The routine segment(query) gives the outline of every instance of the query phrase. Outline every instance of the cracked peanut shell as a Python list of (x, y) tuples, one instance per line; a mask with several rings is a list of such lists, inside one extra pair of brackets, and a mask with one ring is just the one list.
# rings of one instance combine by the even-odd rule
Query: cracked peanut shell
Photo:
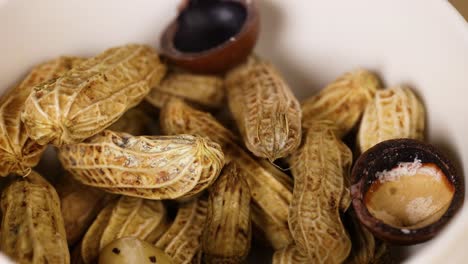
[(162, 201), (147, 200), (133, 197), (121, 196), (119, 199), (109, 204), (101, 211), (88, 230), (83, 238), (81, 246), (81, 254), (85, 263), (93, 263), (98, 257), (101, 250), (111, 242), (119, 238), (131, 236), (153, 243), (161, 236), (167, 226), (167, 213)]
[(295, 242), (299, 250), (315, 263), (342, 263), (349, 255), (351, 248), (351, 241), (342, 223), (340, 216), (340, 202), (345, 192), (345, 177), (348, 177), (352, 159), (352, 154), (348, 147), (335, 134), (336, 127), (329, 121), (316, 122), (307, 129), (303, 144), (298, 151), (291, 156), (290, 161), (292, 172), (295, 180), (293, 194), (289, 212), (289, 226)]
[(20, 83), (8, 91), (0, 100), (0, 176), (6, 176), (11, 173), (15, 173), (23, 176), (27, 174), (39, 161), (45, 147), (37, 143), (28, 136), (25, 126), (21, 121), (21, 113), (24, 108), (24, 103), (33, 90), (34, 87), (46, 81), (59, 77), (68, 71), (75, 65), (83, 61), (84, 59), (72, 57), (59, 57), (59, 58), (37, 65), (29, 73)]
[(162, 110), (160, 118), (162, 130), (167, 134), (172, 134), (187, 133), (206, 137), (220, 144), (225, 154), (226, 162), (232, 162), (236, 164), (239, 170), (244, 174), (250, 190), (252, 198), (252, 222), (261, 229), (265, 236), (276, 250), (293, 242), (288, 227), (288, 215), (289, 205), (292, 198), (292, 182), (290, 178), (272, 165), (255, 159), (240, 147), (237, 143), (239, 140), (233, 133), (221, 125), (211, 114), (196, 110), (180, 100), (176, 99), (171, 99)]
[(116, 121), (129, 109), (137, 105), (146, 95), (152, 86), (157, 85), (165, 73), (166, 67), (160, 60), (155, 50), (148, 46), (132, 44), (109, 49), (98, 55), (79, 64), (61, 77), (39, 85), (35, 87), (33, 92), (26, 101), (21, 118), (30, 137), (42, 145), (51, 143), (57, 146), (64, 144), (77, 143), (98, 133)]
[(318, 93), (302, 102), (303, 126), (307, 127), (317, 121), (322, 120), (329, 120), (334, 122), (337, 128), (336, 132), (339, 137), (343, 137), (346, 134), (355, 126), (368, 104), (371, 103), (377, 90), (381, 87), (378, 77), (369, 71), (360, 69), (345, 74), (341, 76)]
[(209, 189), (208, 214), (202, 238), (204, 258), (206, 263), (242, 263), (249, 253), (251, 240), (250, 191), (244, 175), (234, 163), (226, 166), (218, 179)]
[(60, 200), (54, 188), (43, 178), (37, 173), (32, 171), (27, 177), (21, 178), (17, 178), (2, 192), (1, 203), (1, 208), (3, 213), (1, 226), (0, 242), (0, 246), (3, 252), (18, 263), (31, 263), (35, 264), (42, 263), (57, 264), (70, 263), (70, 259), (65, 232), (64, 224), (60, 210)]
[(163, 249), (166, 254), (171, 257), (175, 264), (187, 264), (197, 260), (201, 246), (201, 238), (205, 222), (206, 222), (208, 211), (208, 202), (206, 197), (202, 196), (180, 204), (177, 213), (176, 217), (171, 225), (155, 244), (156, 247)]
[(226, 84), (227, 96), (230, 110), (238, 126), (246, 147), (254, 154), (259, 157), (266, 158), (272, 161), (290, 154), (299, 146), (301, 138), (301, 119), (302, 117), (300, 105), (286, 82), (272, 64), (260, 61), (260, 62), (247, 63), (239, 67), (244, 67), (247, 69), (235, 69), (227, 75)]
[(207, 139), (189, 135), (165, 136), (136, 136), (106, 130), (82, 143), (65, 145), (59, 150), (59, 158), (64, 167), (79, 181), (86, 185), (92, 186), (113, 193), (149, 199), (167, 199), (186, 198), (201, 192), (214, 182), (218, 176), (224, 164), (224, 156), (219, 145)]
[(374, 100), (368, 105), (364, 113), (360, 126), (357, 138), (359, 149), (362, 153), (376, 144), (386, 140), (400, 138), (408, 138), (424, 140), (425, 114), (425, 110), (422, 103), (408, 87), (395, 87), (390, 89), (380, 90), (376, 93)]

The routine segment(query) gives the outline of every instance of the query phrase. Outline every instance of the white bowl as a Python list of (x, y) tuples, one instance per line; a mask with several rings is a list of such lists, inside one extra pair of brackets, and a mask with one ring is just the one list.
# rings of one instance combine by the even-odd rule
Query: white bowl
[[(344, 1), (336, 0), (319, 1), (297, 0), (293, 1), (275, 0), (260, 0), (262, 31), (257, 50), (260, 54), (273, 61), (284, 74), (298, 96), (302, 98), (312, 94), (339, 75), (357, 67), (364, 67), (378, 72), (387, 85), (408, 84), (415, 88), (424, 101), (428, 111), (429, 141), (447, 152), (456, 161), (460, 174), (468, 169), (468, 124), (466, 115), (468, 111), (468, 25), (448, 2), (435, 0), (399, 0), (385, 1), (363, 0)], [(92, 55), (109, 47), (130, 42), (143, 42), (157, 46), (160, 33), (167, 23), (175, 17), (177, 1), (132, 0), (97, 0), (46, 0), (38, 1), (16, 0), (0, 0), (0, 92), (4, 91), (22, 77), (32, 65), (60, 55)], [(444, 232), (432, 241), (421, 246), (411, 247), (408, 263), (468, 263), (468, 211), (466, 207)]]

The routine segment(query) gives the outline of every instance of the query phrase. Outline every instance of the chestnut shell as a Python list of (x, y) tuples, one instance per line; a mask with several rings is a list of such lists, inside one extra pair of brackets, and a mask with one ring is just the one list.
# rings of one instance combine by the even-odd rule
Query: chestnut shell
[[(259, 13), (254, 0), (248, 0), (190, 0), (193, 1), (208, 4), (213, 3), (229, 5), (220, 12), (224, 12), (231, 8), (234, 16), (245, 16), (245, 18), (234, 18), (232, 23), (238, 24), (241, 19), (243, 23), (237, 33), (229, 37), (223, 36), (217, 37), (226, 40), (211, 47), (201, 50), (204, 45), (199, 45), (195, 47), (185, 46), (184, 50), (179, 49), (183, 46), (181, 38), (177, 36), (181, 29), (181, 25), (180, 20), (185, 12), (190, 12), (191, 2), (189, 1), (182, 5), (179, 11), (179, 16), (173, 21), (169, 25), (165, 30), (162, 35), (160, 44), (162, 53), (173, 63), (178, 66), (187, 70), (198, 73), (222, 73), (244, 61), (252, 51), (256, 43), (258, 37), (260, 24)], [(207, 14), (208, 22), (211, 18), (214, 23), (219, 23), (219, 15), (214, 11)], [(230, 25), (228, 30), (233, 34), (235, 25)], [(239, 12), (238, 7), (244, 8), (245, 12)], [(176, 45), (176, 36), (178, 39), (178, 45)], [(215, 42), (211, 41), (212, 45)]]
[[(454, 166), (443, 154), (432, 145), (413, 139), (393, 139), (379, 143), (368, 150), (359, 157), (354, 166), (352, 172), (352, 184), (351, 188), (352, 204), (357, 215), (361, 223), (369, 229), (374, 235), (382, 240), (395, 244), (406, 245), (421, 243), (433, 238), (443, 228), (462, 206), (464, 199), (465, 187), (463, 177), (457, 174)], [(434, 163), (441, 169), (454, 188), (454, 195), (449, 207), (443, 216), (435, 222), (429, 225), (415, 229), (403, 230), (389, 225), (371, 215), (366, 206), (364, 200), (365, 195), (373, 181), (376, 180), (376, 173), (384, 170), (388, 170), (396, 166), (400, 162), (413, 162), (416, 157), (423, 163)]]

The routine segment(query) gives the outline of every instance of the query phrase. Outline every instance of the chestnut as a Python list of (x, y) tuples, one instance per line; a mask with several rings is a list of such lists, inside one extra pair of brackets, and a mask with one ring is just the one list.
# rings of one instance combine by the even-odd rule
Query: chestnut
[(162, 34), (160, 46), (162, 52), (173, 64), (190, 71), (198, 73), (222, 73), (244, 61), (252, 51), (258, 38), (260, 21), (258, 10), (253, 0), (187, 0), (180, 8), (178, 17), (172, 21)]
[(448, 222), (462, 206), (464, 199), (464, 181), (462, 176), (458, 174), (450, 161), (438, 150), (432, 145), (413, 139), (393, 139), (379, 143), (362, 154), (358, 159), (353, 167), (351, 193), (353, 206), (359, 221), (377, 237), (390, 243), (406, 245), (421, 243), (434, 237)]

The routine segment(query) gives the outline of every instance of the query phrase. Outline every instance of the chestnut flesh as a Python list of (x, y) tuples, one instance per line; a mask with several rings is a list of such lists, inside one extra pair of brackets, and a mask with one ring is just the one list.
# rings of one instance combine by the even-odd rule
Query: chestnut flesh
[(161, 38), (161, 50), (164, 55), (177, 66), (193, 72), (202, 73), (222, 73), (244, 61), (254, 48), (259, 32), (259, 16), (257, 8), (253, 1), (245, 0), (189, 0), (182, 6), (178, 16), (165, 30)]
[(462, 176), (458, 175), (452, 163), (438, 150), (432, 145), (413, 139), (393, 139), (379, 143), (368, 150), (359, 157), (352, 171), (352, 183), (351, 190), (353, 207), (360, 222), (365, 226), (377, 237), (387, 242), (396, 244), (407, 245), (421, 243), (434, 237), (448, 222), (462, 206), (464, 199), (464, 181)]

